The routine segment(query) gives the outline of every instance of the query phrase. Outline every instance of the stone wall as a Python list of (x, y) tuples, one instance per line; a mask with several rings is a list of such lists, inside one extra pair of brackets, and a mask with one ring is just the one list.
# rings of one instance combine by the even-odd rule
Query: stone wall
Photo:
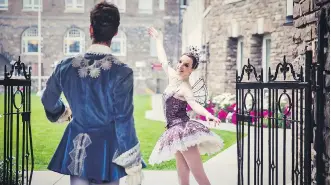
[[(293, 53), (296, 58), (296, 62), (299, 64), (304, 64), (304, 55), (305, 51), (309, 50), (313, 50), (313, 63), (317, 62), (318, 52), (318, 39), (318, 23), (322, 7), (325, 8), (327, 17), (327, 24), (330, 20), (330, 0), (294, 0), (294, 13), (293, 11), (294, 24), (297, 29), (296, 30), (293, 37), (293, 40), (296, 45), (296, 48)], [(326, 72), (324, 84), (324, 98), (325, 102), (324, 107), (324, 119), (325, 127), (323, 130), (323, 139), (322, 146), (317, 146), (323, 148), (323, 152), (322, 156), (323, 160), (323, 167), (319, 166), (320, 169), (323, 169), (323, 174), (322, 174), (324, 182), (320, 182), (319, 184), (330, 184), (330, 174), (329, 170), (330, 160), (330, 90), (330, 76), (328, 75), (330, 70), (330, 45), (329, 41), (330, 39), (330, 35), (329, 31), (330, 25), (328, 25), (328, 33), (323, 37), (327, 38), (326, 44), (326, 48), (323, 48), (326, 57), (324, 62), (325, 64), (324, 68), (328, 73)], [(313, 183), (316, 184), (316, 155), (316, 137), (320, 137), (316, 133), (316, 129), (314, 129), (315, 133), (315, 142), (312, 153), (313, 155), (313, 173), (312, 175), (313, 179)]]
[(212, 94), (220, 94), (224, 92), (235, 92), (234, 85), (236, 69), (236, 55), (232, 53), (237, 43), (231, 41), (242, 38), (244, 46), (244, 64), (247, 64), (248, 57), (257, 67), (262, 67), (261, 60), (261, 51), (259, 51), (263, 36), (270, 36), (271, 40), (271, 45), (270, 66), (273, 70), (277, 64), (282, 61), (284, 54), (290, 61), (293, 59), (292, 54), (294, 46), (292, 39), (292, 34), (295, 28), (291, 25), (285, 26), (286, 18), (286, 1), (270, 0), (268, 2), (264, 1), (246, 0), (226, 0), (224, 1), (212, 0), (210, 12), (204, 17), (204, 34), (208, 37), (206, 41), (210, 43), (210, 61), (207, 74), (208, 78), (208, 88)]

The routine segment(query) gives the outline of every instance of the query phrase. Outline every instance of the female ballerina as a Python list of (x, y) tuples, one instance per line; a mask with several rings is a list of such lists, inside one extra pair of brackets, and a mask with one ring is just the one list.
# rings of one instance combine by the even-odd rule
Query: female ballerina
[(187, 116), (186, 109), (187, 103), (197, 113), (216, 123), (220, 123), (219, 119), (212, 115), (198, 103), (197, 103), (189, 81), (190, 74), (198, 67), (199, 61), (199, 55), (196, 49), (191, 49), (189, 53), (184, 53), (181, 57), (177, 65), (176, 69), (171, 68), (168, 64), (166, 55), (163, 46), (163, 38), (162, 34), (157, 32), (154, 28), (149, 28), (148, 31), (152, 38), (156, 39), (158, 56), (163, 68), (168, 76), (169, 83), (163, 95), (164, 99), (164, 108), (167, 125), (167, 129), (159, 139), (149, 159), (149, 163), (153, 165), (176, 158), (177, 171), (180, 185), (189, 185), (189, 175), (191, 171), (199, 185), (211, 185), (205, 173), (200, 155), (207, 154), (212, 154), (219, 151), (223, 146), (223, 140), (204, 125), (202, 123), (192, 120)]

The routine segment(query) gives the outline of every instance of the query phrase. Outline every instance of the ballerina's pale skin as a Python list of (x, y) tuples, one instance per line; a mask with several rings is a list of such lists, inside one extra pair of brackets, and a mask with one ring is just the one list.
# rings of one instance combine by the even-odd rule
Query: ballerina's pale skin
[(189, 80), (191, 73), (197, 68), (198, 60), (194, 56), (189, 53), (183, 54), (177, 64), (176, 69), (174, 69), (168, 65), (168, 61), (163, 46), (163, 39), (162, 34), (157, 32), (154, 28), (149, 28), (148, 31), (151, 37), (156, 40), (158, 57), (160, 62), (169, 79), (169, 83), (163, 95), (164, 99), (164, 103), (165, 115), (167, 123), (167, 129), (160, 138), (156, 144), (154, 149), (150, 157), (149, 162), (151, 165), (160, 163), (175, 158), (176, 160), (177, 171), (180, 185), (189, 185), (189, 174), (192, 173), (199, 185), (211, 185), (204, 170), (200, 155), (207, 154), (212, 154), (218, 152), (223, 146), (223, 140), (204, 125), (198, 121), (192, 120), (187, 116), (186, 107), (188, 104), (197, 113), (206, 117), (207, 120), (210, 120), (219, 125), (220, 121), (217, 117), (212, 115), (203, 107), (198, 103), (195, 100)]

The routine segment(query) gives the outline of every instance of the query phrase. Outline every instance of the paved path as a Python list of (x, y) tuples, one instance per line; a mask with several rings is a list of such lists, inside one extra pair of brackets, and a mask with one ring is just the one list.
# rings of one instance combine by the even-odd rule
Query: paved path
[[(204, 164), (206, 172), (210, 180), (212, 185), (237, 185), (237, 146), (236, 144), (209, 160)], [(145, 179), (142, 185), (178, 185), (177, 179), (177, 175), (175, 171), (152, 171), (144, 170)], [(36, 171), (34, 174), (32, 185), (69, 185), (69, 177), (57, 174), (57, 173), (46, 171)], [(279, 155), (278, 163), (280, 168), (283, 168), (282, 162), (283, 152), (283, 146), (288, 150), (285, 153), (287, 159), (286, 164), (286, 170), (287, 178), (286, 185), (290, 182), (291, 147), (291, 143), (290, 130), (286, 131), (287, 136), (286, 145), (283, 145), (283, 131), (279, 132), (278, 139), (279, 146), (278, 157)], [(263, 167), (264, 179), (262, 184), (268, 184), (267, 180), (268, 176), (268, 129), (263, 129), (264, 139), (263, 155), (264, 159)], [(245, 156), (243, 157), (247, 158), (247, 146), (248, 140), (250, 140), (251, 150), (250, 149), (251, 161), (254, 161), (253, 156), (254, 158), (254, 139), (253, 130), (251, 130), (249, 135), (250, 139), (247, 136), (244, 140)], [(231, 124), (222, 124), (216, 129), (232, 131), (235, 131), (235, 126)], [(254, 166), (251, 162), (250, 169), (251, 184), (253, 184), (253, 178)], [(191, 185), (198, 185), (191, 174)], [(244, 170), (245, 184), (247, 183), (247, 170)], [(282, 171), (279, 169), (279, 179), (282, 180)], [(125, 177), (121, 181), (121, 185), (125, 185)], [(247, 162), (245, 158), (245, 168), (247, 168)], [(282, 181), (279, 180), (279, 184), (283, 184)], [(245, 131), (247, 134), (247, 127), (245, 127)]]

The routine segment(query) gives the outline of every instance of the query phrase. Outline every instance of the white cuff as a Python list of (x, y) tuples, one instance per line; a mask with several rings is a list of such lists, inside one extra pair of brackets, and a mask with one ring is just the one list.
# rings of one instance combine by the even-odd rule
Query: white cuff
[(142, 164), (140, 162), (137, 166), (133, 166), (125, 169), (125, 172), (129, 175), (135, 175), (135, 174), (140, 172), (142, 168)]
[(125, 170), (128, 175), (127, 174), (126, 180), (126, 184), (129, 185), (141, 185), (142, 183), (143, 178), (144, 178), (142, 170), (142, 164), (137, 165), (139, 166), (134, 166), (130, 168), (126, 168)]
[(117, 154), (118, 150), (115, 154), (113, 160), (114, 163), (125, 168), (130, 168), (131, 166), (135, 166), (135, 164), (137, 164), (141, 163), (141, 162), (140, 143), (137, 143), (134, 147), (127, 151), (119, 155)]
[(70, 121), (72, 116), (72, 113), (70, 107), (66, 106), (65, 105), (65, 110), (58, 120), (55, 122), (60, 123), (62, 123), (68, 121)]

